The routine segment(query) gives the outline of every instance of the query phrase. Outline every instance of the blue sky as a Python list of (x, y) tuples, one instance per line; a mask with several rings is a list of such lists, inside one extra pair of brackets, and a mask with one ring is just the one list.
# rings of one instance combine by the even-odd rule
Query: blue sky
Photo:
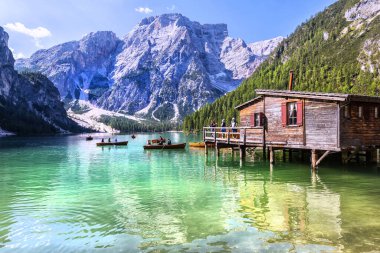
[(286, 36), (292, 33), (297, 26), (308, 19), (313, 15), (335, 2), (335, 0), (0, 0), (0, 24), (10, 35), (9, 45), (12, 49), (16, 57), (28, 56), (40, 48), (47, 48), (57, 44), (72, 40), (78, 40), (91, 31), (108, 30), (114, 31), (121, 38), (126, 34), (144, 17), (174, 12), (183, 14), (192, 20), (202, 23), (227, 23), (230, 37), (240, 37), (248, 43), (272, 38), (278, 36)]

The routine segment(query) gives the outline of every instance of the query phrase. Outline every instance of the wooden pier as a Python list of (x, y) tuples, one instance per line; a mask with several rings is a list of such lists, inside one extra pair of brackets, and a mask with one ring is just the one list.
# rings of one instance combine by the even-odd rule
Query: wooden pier
[(360, 156), (365, 156), (367, 162), (372, 161), (380, 163), (380, 97), (375, 97), (333, 93), (317, 93), (280, 90), (256, 90), (257, 97), (235, 108), (240, 111), (240, 126), (235, 128), (227, 127), (203, 127), (203, 137), (207, 154), (209, 144), (214, 144), (217, 156), (221, 148), (240, 148), (240, 158), (244, 159), (247, 148), (261, 148), (263, 152), (263, 158), (267, 159), (274, 164), (276, 150), (281, 150), (288, 153), (291, 160), (293, 150), (301, 154), (305, 151), (310, 154), (311, 168), (316, 169), (328, 155), (338, 152), (342, 154), (342, 162), (345, 163), (354, 159), (358, 160)]

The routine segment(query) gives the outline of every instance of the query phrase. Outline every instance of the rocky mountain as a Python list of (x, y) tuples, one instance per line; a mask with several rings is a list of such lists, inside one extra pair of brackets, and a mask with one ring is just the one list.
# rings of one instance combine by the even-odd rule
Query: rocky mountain
[(55, 133), (62, 132), (77, 131), (81, 129), (72, 121), (68, 118), (62, 102), (60, 100), (60, 95), (57, 89), (48, 78), (40, 74), (30, 73), (20, 74), (14, 70), (14, 59), (11, 52), (8, 47), (8, 35), (0, 26), (0, 128), (11, 132), (22, 133)]
[(107, 110), (159, 121), (167, 120), (176, 121), (226, 93), (236, 88), (243, 78), (248, 77), (267, 58), (268, 54), (283, 38), (279, 38), (257, 44), (247, 44), (242, 40), (229, 37), (226, 24), (204, 25), (190, 20), (180, 14), (166, 14), (160, 16), (145, 18), (122, 39), (118, 39), (113, 32), (98, 32), (89, 34), (79, 41), (68, 42), (48, 49), (38, 51), (28, 59), (21, 59), (16, 62), (17, 69), (29, 69), (39, 71), (48, 76), (58, 89), (63, 98), (89, 100), (92, 104)]
[[(301, 25), (277, 47), (267, 60), (248, 78), (235, 90), (211, 104), (204, 107), (184, 120), (184, 126), (185, 130), (200, 129), (212, 119), (216, 119), (220, 122), (224, 117), (228, 121), (237, 114), (233, 107), (255, 97), (254, 89), (258, 88), (271, 89), (286, 89), (289, 78), (289, 71), (293, 69), (295, 76), (295, 90), (306, 91), (334, 92), (373, 95), (380, 96), (380, 0), (339, 0)], [(253, 53), (258, 51), (251, 46)]]

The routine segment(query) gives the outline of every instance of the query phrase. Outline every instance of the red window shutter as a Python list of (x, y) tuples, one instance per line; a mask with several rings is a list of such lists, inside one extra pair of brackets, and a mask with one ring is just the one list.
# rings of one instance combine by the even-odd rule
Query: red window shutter
[(302, 126), (303, 124), (303, 105), (302, 101), (298, 101), (300, 102), (297, 102), (297, 124), (298, 126)]
[(264, 113), (260, 113), (260, 126), (264, 126)]
[(250, 126), (255, 126), (254, 114), (253, 114), (251, 115), (250, 116)]
[(282, 125), (285, 126), (287, 125), (287, 105), (286, 103), (282, 103), (281, 106), (281, 111)]

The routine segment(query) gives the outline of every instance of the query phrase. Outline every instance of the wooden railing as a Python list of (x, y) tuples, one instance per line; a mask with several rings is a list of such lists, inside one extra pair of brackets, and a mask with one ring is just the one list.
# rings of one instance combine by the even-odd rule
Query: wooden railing
[(242, 145), (251, 144), (262, 144), (264, 140), (263, 132), (263, 128), (235, 127), (237, 128), (228, 127), (203, 127), (203, 140), (206, 142), (219, 142), (229, 144), (238, 144)]

